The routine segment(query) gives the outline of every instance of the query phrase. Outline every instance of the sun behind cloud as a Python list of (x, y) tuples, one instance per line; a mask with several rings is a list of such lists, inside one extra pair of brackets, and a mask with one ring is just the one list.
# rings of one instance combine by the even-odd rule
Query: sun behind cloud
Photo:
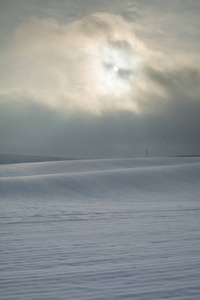
[(106, 111), (121, 110), (130, 110), (136, 112), (140, 112), (139, 102), (136, 95), (141, 91), (142, 75), (142, 67), (148, 51), (144, 45), (136, 36), (130, 23), (123, 20), (121, 16), (105, 13), (96, 13), (85, 17), (70, 24), (62, 25), (51, 19), (39, 19), (35, 18), (24, 24), (19, 27), (16, 32), (15, 41), (13, 45), (12, 55), (18, 58), (17, 70), (20, 70), (9, 84), (14, 92), (27, 98), (30, 98), (54, 109), (68, 113), (72, 111), (81, 110), (96, 114), (100, 114)]

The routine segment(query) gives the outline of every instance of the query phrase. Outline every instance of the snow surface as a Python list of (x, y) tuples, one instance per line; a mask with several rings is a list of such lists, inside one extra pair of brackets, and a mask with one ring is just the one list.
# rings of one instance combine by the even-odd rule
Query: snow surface
[(1, 228), (0, 279), (1, 290), (0, 299), (30, 300), (99, 299), (149, 299), (200, 299), (200, 157), (192, 158), (169, 158), (123, 159), (67, 161), (0, 165)]

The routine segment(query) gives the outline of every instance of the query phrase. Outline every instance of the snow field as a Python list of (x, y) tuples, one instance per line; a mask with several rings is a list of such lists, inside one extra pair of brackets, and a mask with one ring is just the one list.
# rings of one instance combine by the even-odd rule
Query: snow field
[(200, 158), (150, 158), (148, 159), (72, 161), (8, 165), (0, 166), (1, 229), (0, 280), (1, 289), (0, 300), (64, 299), (110, 299), (174, 299), (199, 299), (200, 295), (200, 171)]

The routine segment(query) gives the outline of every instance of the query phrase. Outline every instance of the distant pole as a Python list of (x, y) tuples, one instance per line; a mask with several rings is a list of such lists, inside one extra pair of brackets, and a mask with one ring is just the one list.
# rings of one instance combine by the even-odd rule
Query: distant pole
[(148, 151), (146, 147), (146, 159), (148, 156)]

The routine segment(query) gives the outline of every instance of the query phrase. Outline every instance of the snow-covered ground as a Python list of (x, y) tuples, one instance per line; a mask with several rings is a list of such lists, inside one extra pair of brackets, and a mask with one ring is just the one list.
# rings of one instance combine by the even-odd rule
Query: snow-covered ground
[(66, 161), (1, 165), (0, 170), (1, 227), (0, 278), (1, 291), (0, 300), (30, 300), (99, 299), (129, 299), (144, 300), (168, 299), (179, 300), (200, 299), (200, 158), (169, 158), (123, 159)]

